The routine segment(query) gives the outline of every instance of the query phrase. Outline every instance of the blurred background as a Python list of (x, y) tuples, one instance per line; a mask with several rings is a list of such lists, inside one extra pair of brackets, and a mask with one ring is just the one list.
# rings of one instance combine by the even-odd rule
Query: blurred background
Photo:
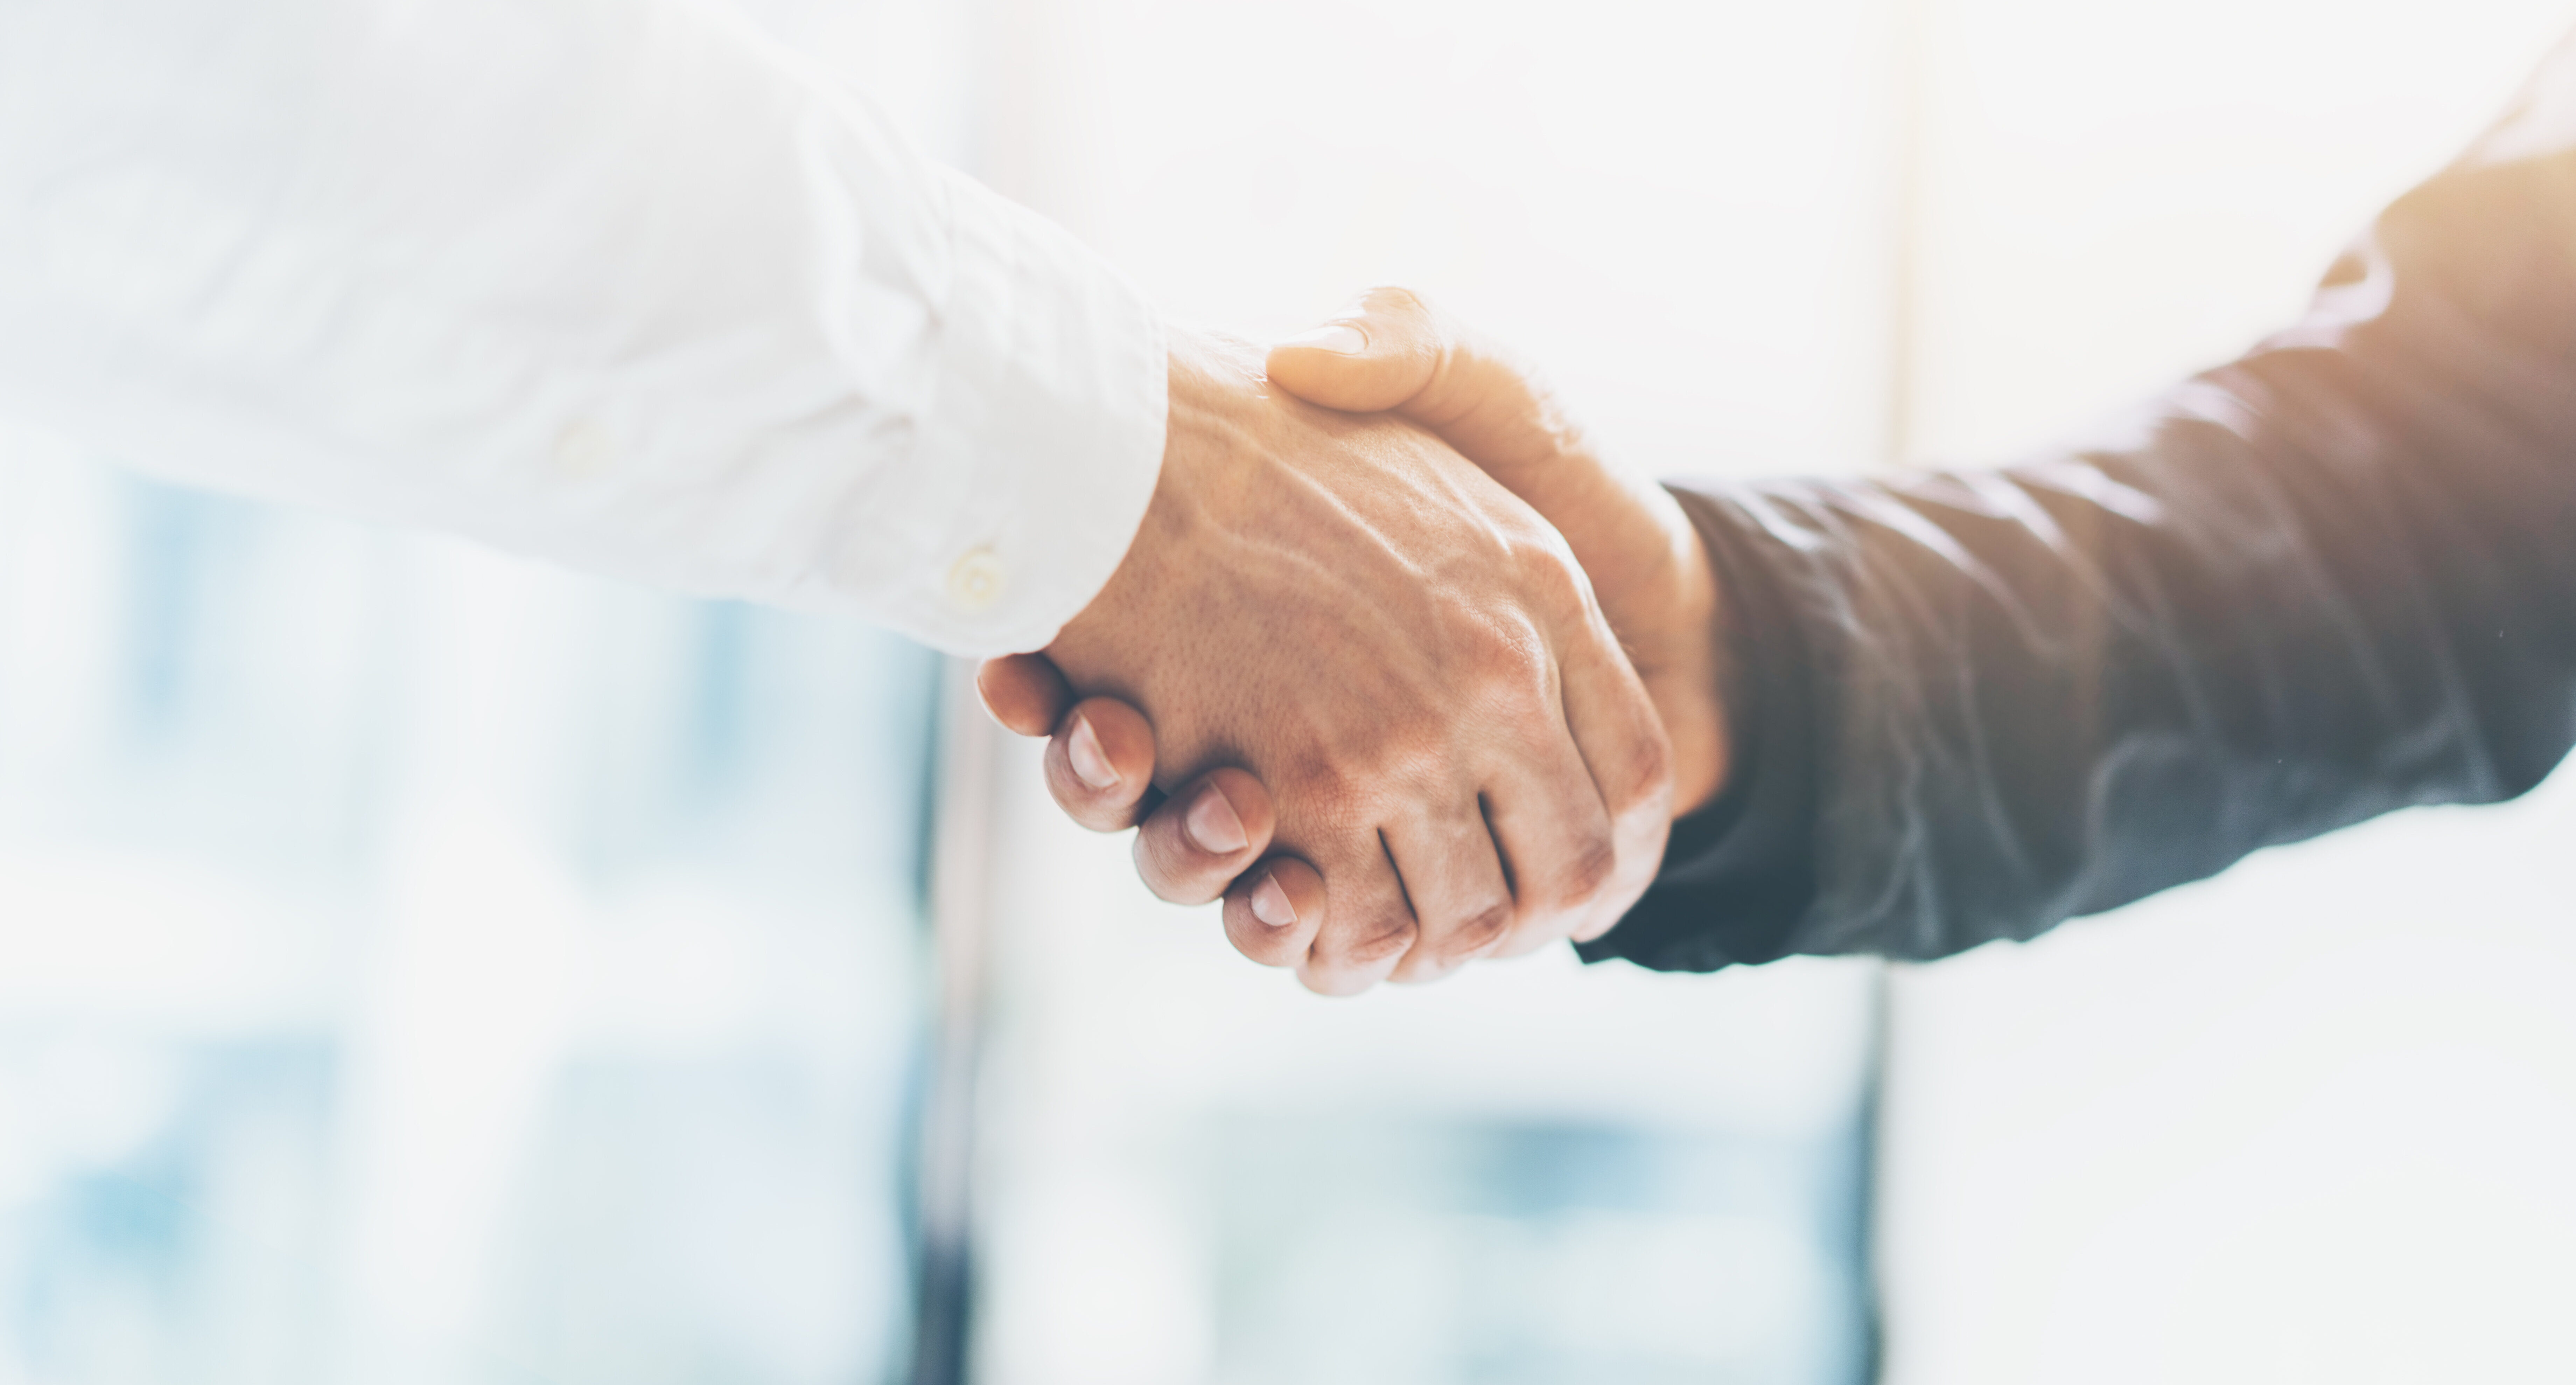
[[(1154, 904), (1121, 847), (1056, 819), (1027, 746), (993, 732), (941, 660), (852, 623), (678, 600), (325, 518), (170, 489), (59, 439), (0, 430), (0, 1385), (129, 1382), (1507, 1383), (2541, 1380), (2576, 1375), (2555, 1311), (2576, 1289), (2576, 1018), (2576, 790), (2562, 779), (2505, 809), (2407, 813), (2041, 940), (1919, 968), (1811, 960), (1698, 978), (1539, 957), (1330, 1004), (1232, 956), (1210, 914)], [(887, 107), (935, 152), (1072, 226), (1182, 318), (1265, 337), (1303, 328), (1369, 283), (1408, 283), (1523, 346), (1640, 470), (1754, 474), (2007, 459), (2243, 347), (2293, 314), (2339, 243), (2488, 120), (2576, 12), (2565, 0), (2188, 0), (2124, 7), (2009, 0), (1811, 0), (1801, 6), (1496, 0), (745, 0), (753, 18)]]

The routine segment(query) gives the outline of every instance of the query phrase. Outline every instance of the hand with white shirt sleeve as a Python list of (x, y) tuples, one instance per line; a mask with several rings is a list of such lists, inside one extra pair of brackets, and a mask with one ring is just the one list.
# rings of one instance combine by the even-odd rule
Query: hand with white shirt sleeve
[[(1724, 785), (1730, 765), (1724, 669), (1719, 646), (1722, 604), (1711, 565), (1696, 532), (1666, 491), (1637, 483), (1607, 462), (1537, 376), (1501, 349), (1400, 289), (1377, 289), (1327, 327), (1272, 349), (1266, 363), (1270, 381), (1310, 401), (1351, 411), (1387, 411), (1431, 430), (1558, 527), (1578, 558), (1669, 734), (1675, 816), (1704, 807)], [(1262, 857), (1266, 840), (1231, 849), (1220, 803), (1248, 824), (1267, 824), (1275, 814), (1268, 788), (1239, 769), (1184, 786), (1158, 802), (1155, 727), (1135, 709), (1109, 696), (1079, 701), (1044, 657), (1018, 656), (986, 662), (978, 683), (997, 719), (1024, 735), (1052, 737), (1045, 764), (1049, 787), (1068, 815), (1098, 831), (1135, 826), (1138, 872), (1158, 895), (1184, 903), (1225, 896), (1225, 931), (1246, 955), (1274, 965), (1302, 964), (1299, 935), (1266, 921), (1299, 913), (1328, 887), (1309, 864), (1289, 856)]]
[(0, 408), (180, 480), (471, 536), (525, 555), (671, 589), (859, 615), (961, 654), (1043, 649), (1079, 692), (1116, 694), (1150, 717), (1164, 763), (1183, 776), (1242, 770), (1282, 793), (1280, 813), (1202, 814), (1200, 826), (1311, 859), (1330, 887), (1285, 868), (1310, 983), (1329, 991), (1426, 976), (1521, 939), (1597, 933), (1643, 888), (1663, 841), (1669, 781), (1664, 736), (1557, 533), (1438, 440), (1397, 420), (1349, 418), (1263, 389), (1257, 354), (1166, 329), (1137, 291), (1068, 233), (927, 159), (865, 101), (720, 9), (684, 0), (237, 0), (24, 0), (0, 14)]
[[(1530, 509), (1431, 435), (1395, 419), (1354, 417), (1316, 408), (1265, 386), (1253, 348), (1175, 333), (1169, 439), (1154, 499), (1126, 559), (1097, 598), (1043, 652), (1096, 716), (1075, 718), (1051, 756), (1052, 773), (1093, 785), (1144, 736), (1175, 795), (1169, 830), (1139, 838), (1145, 856), (1194, 841), (1246, 866), (1275, 847), (1268, 883), (1228, 912), (1238, 942), (1261, 959), (1294, 965), (1310, 988), (1344, 994), (1383, 980), (1429, 980), (1476, 957), (1606, 931), (1652, 876), (1669, 818), (1669, 756), (1661, 726), (1562, 539)], [(1208, 899), (1225, 881), (1199, 872)]]
[(1096, 594), (1122, 559), (1155, 486), (1166, 431), (1168, 356), (1161, 319), (1133, 286), (1068, 232), (923, 155), (868, 99), (720, 6), (684, 0), (13, 0), (0, 10), (0, 411), (175, 480), (475, 538), (523, 555), (671, 590), (860, 616), (950, 652), (983, 655), (1042, 646)]

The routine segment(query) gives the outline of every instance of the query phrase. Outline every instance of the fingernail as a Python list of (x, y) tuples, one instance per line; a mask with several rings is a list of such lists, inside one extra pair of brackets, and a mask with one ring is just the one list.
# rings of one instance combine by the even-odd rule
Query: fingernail
[(1078, 715), (1068, 738), (1067, 751), (1069, 761), (1077, 776), (1087, 785), (1096, 790), (1107, 790), (1118, 784), (1118, 776), (1087, 717)]
[(1188, 836), (1201, 850), (1211, 855), (1224, 856), (1242, 850), (1248, 843), (1248, 835), (1239, 818), (1222, 792), (1213, 783), (1203, 789), (1186, 814), (1185, 825)]
[(1314, 329), (1283, 342), (1283, 346), (1322, 350), (1342, 354), (1359, 354), (1367, 348), (1367, 337), (1358, 329), (1345, 323), (1332, 323)]
[(1271, 873), (1265, 873), (1262, 879), (1251, 892), (1249, 901), (1252, 912), (1259, 921), (1273, 928), (1286, 928), (1297, 922), (1297, 915), (1284, 890)]

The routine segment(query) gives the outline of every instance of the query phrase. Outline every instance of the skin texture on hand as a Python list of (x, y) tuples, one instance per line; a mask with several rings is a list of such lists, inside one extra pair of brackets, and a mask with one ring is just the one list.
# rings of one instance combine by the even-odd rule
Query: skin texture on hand
[(1676, 817), (1707, 805), (1726, 781), (1729, 759), (1720, 600), (1714, 570), (1697, 532), (1668, 491), (1625, 475), (1605, 458), (1535, 372), (1401, 288), (1369, 290), (1347, 314), (1271, 350), (1267, 376), (1282, 388), (1314, 403), (1354, 412), (1392, 411), (1433, 431), (1551, 522), (1571, 545), (1667, 729), (1674, 751)]
[(1314, 407), (1267, 388), (1250, 350), (1181, 334), (1173, 350), (1171, 430), (1158, 489), (1129, 556), (1101, 594), (1044, 653), (1063, 690), (1046, 688), (1029, 661), (996, 661), (982, 680), (998, 716), (1026, 731), (1057, 696), (1087, 696), (1052, 725), (1049, 784), (1081, 821), (1123, 826), (1144, 794), (1142, 764), (1173, 794), (1137, 838), (1148, 881), (1207, 898), (1215, 868), (1272, 845), (1284, 854), (1243, 875), (1227, 901), (1228, 934), (1255, 960), (1294, 966), (1311, 988), (1344, 994), (1383, 979), (1428, 980), (1473, 958), (1606, 931), (1652, 877), (1670, 815), (1670, 755), (1661, 724), (1562, 537), (1503, 487), (1418, 427)]

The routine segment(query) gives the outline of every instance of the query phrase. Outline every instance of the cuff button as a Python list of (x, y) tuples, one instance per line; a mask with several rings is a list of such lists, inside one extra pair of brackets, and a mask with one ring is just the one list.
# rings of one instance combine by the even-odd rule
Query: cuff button
[(1000, 559), (989, 549), (977, 548), (960, 557), (948, 572), (947, 585), (949, 600), (964, 612), (981, 612), (991, 607), (1000, 597), (1004, 584), (1004, 568)]

